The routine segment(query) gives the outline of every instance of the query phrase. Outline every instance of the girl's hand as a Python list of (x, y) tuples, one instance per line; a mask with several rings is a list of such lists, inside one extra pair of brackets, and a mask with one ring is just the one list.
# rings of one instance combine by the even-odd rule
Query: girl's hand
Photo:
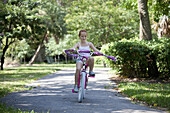
[(103, 55), (103, 53), (99, 51), (99, 54)]
[(94, 55), (103, 55), (103, 53), (99, 51), (94, 53), (96, 54)]
[(75, 51), (75, 49), (73, 48), (68, 49), (71, 51)]

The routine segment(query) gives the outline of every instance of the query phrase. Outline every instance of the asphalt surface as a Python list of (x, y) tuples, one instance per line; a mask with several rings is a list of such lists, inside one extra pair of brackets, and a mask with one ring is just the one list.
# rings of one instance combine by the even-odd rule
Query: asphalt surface
[(31, 84), (28, 84), (28, 86), (33, 86), (37, 87), (37, 88), (30, 90), (19, 92), (15, 92), (10, 94), (6, 96), (0, 100), (1, 102), (5, 102), (8, 106), (12, 106), (16, 108), (20, 108), (22, 110), (27, 110), (29, 111), (34, 110), (35, 112), (42, 113), (48, 113), (46, 112), (53, 113), (164, 113), (166, 112), (157, 110), (144, 106), (131, 103), (130, 99), (127, 98), (122, 96), (115, 96), (117, 95), (117, 91), (113, 89), (108, 89), (104, 87), (109, 87), (115, 84), (115, 83), (110, 81), (108, 78), (112, 76), (107, 73), (109, 69), (110, 68), (95, 68), (94, 72), (96, 73), (96, 77), (94, 78), (89, 78), (88, 89), (86, 93), (86, 96), (82, 103), (78, 103), (78, 94), (74, 93), (71, 92), (74, 82), (74, 75), (75, 69), (65, 69), (54, 73), (44, 77), (43, 78), (38, 80)]

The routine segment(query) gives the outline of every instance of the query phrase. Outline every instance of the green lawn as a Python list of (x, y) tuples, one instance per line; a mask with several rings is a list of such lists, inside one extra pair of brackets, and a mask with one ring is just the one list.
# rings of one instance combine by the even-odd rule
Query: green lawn
[[(12, 67), (10, 68), (4, 68), (4, 71), (0, 71), (0, 98), (8, 94), (8, 93), (25, 90), (29, 90), (29, 88), (25, 88), (26, 84), (32, 82), (49, 74), (56, 71), (60, 70), (64, 68), (75, 68), (75, 64), (35, 64), (31, 66)], [(150, 105), (157, 107), (163, 107), (170, 109), (169, 107), (170, 105), (170, 84), (151, 83), (143, 82), (121, 82), (120, 84), (119, 82), (119, 87), (124, 94), (128, 96), (133, 100), (139, 100)], [(0, 113), (2, 112), (9, 113), (30, 113), (28, 112), (26, 111), (24, 112), (18, 109), (15, 109), (10, 107), (6, 107), (6, 105), (4, 104), (0, 104)], [(101, 68), (104, 66), (100, 65), (95, 65), (96, 68)], [(115, 73), (110, 71), (109, 73)], [(34, 111), (30, 112), (33, 113), (34, 113)]]
[[(35, 64), (31, 66), (12, 67), (4, 68), (4, 70), (2, 71), (0, 71), (0, 98), (8, 94), (8, 93), (20, 91), (27, 90), (29, 90), (29, 88), (25, 88), (26, 84), (29, 83), (30, 83), (51, 73), (62, 69), (65, 68), (75, 67), (75, 64)], [(28, 112), (24, 112), (18, 109), (15, 109), (10, 107), (6, 107), (6, 105), (4, 104), (0, 104), (0, 113), (30, 113)], [(34, 111), (30, 112), (33, 113), (34, 113)]]
[(162, 108), (168, 108), (166, 109), (170, 110), (170, 84), (168, 83), (164, 84), (159, 83), (155, 83), (139, 82), (123, 82), (119, 84), (119, 87), (122, 92), (129, 97), (134, 101), (139, 101), (146, 105), (147, 105), (157, 108), (161, 107)]

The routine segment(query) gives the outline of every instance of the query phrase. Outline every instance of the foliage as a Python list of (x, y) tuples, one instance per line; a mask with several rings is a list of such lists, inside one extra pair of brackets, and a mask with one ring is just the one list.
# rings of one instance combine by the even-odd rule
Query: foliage
[(10, 107), (5, 104), (0, 104), (0, 112), (5, 113), (37, 113), (33, 111), (30, 112), (28, 111), (22, 111), (19, 109), (13, 108), (15, 107)]
[[(48, 1), (44, 0), (7, 0), (9, 1), (5, 4), (4, 5), (1, 1), (0, 4), (4, 7), (1, 7), (2, 14), (0, 17), (0, 28), (0, 34), (1, 32), (0, 38), (1, 36), (0, 41), (2, 40), (2, 47), (3, 53), (4, 53), (2, 58), (6, 58), (4, 56), (6, 52), (6, 51), (10, 45), (16, 41), (20, 40), (25, 39), (29, 47), (34, 51), (37, 49), (38, 45), (42, 43), (47, 33), (49, 34), (53, 34), (54, 35), (56, 40), (58, 40), (63, 37), (66, 32), (64, 21), (65, 12), (63, 8), (60, 6), (58, 4), (55, 0)], [(16, 55), (15, 57), (23, 58), (29, 52), (28, 48), (26, 49), (25, 47), (25, 50), (18, 52), (20, 51), (15, 51)], [(19, 48), (10, 47), (16, 50)], [(48, 41), (47, 38), (46, 41)]]
[(78, 31), (81, 29), (86, 29), (88, 32), (88, 41), (89, 41), (93, 42), (96, 47), (101, 47), (102, 44), (105, 44), (112, 41), (116, 41), (122, 39), (122, 38), (126, 38), (128, 39), (137, 35), (138, 35), (138, 29), (139, 25), (137, 24), (139, 20), (140, 19), (136, 18), (137, 13), (133, 11), (126, 11), (117, 6), (117, 1), (115, 0), (109, 0), (103, 1), (99, 0), (93, 1), (95, 0), (89, 0), (83, 1), (85, 0), (82, 0), (78, 1), (74, 1), (67, 11), (68, 13), (65, 18), (68, 30), (68, 33), (72, 34), (74, 39), (77, 39), (78, 35)]
[(64, 18), (66, 14), (66, 12), (64, 8), (59, 5), (56, 1), (57, 0), (52, 0), (48, 1), (44, 0), (43, 1), (41, 8), (42, 9), (38, 9), (42, 12), (41, 15), (42, 15), (45, 22), (46, 26), (48, 29), (49, 33), (55, 35), (53, 36), (57, 36), (53, 38), (57, 38), (58, 41), (59, 39), (60, 38), (64, 38), (64, 34), (66, 34), (66, 27), (65, 23)]
[(134, 11), (138, 12), (138, 4), (137, 0), (120, 0), (119, 5), (121, 7), (126, 9), (124, 10), (136, 10)]
[(48, 43), (45, 44), (46, 48), (46, 52), (47, 56), (53, 56), (60, 55), (66, 52), (63, 51), (65, 50), (72, 47), (73, 44), (69, 45), (71, 44), (68, 44), (71, 40), (68, 35), (66, 36), (65, 37), (62, 41), (62, 39), (60, 39), (59, 44), (56, 44), (54, 38), (52, 37), (50, 38)]
[(125, 83), (121, 83), (120, 82), (119, 87), (123, 93), (129, 97), (134, 101), (137, 101), (138, 100), (150, 106), (166, 108), (170, 109), (170, 102), (169, 104), (170, 98), (170, 84), (151, 83), (144, 82), (140, 82), (134, 83), (135, 82), (129, 83), (131, 82), (127, 82)]
[(6, 57), (10, 57), (10, 55), (12, 59), (23, 59), (27, 57), (30, 57), (33, 53), (34, 52), (30, 47), (26, 41), (26, 39), (24, 39), (20, 41), (19, 40), (12, 44), (8, 49), (6, 53)]
[[(3, 31), (3, 33), (5, 37), (16, 38), (20, 39), (24, 37), (28, 37), (29, 34), (30, 36), (30, 31), (26, 29), (28, 28), (30, 23), (33, 25), (33, 22), (38, 22), (35, 20), (38, 20), (38, 16), (30, 16), (30, 15), (32, 12), (33, 11), (29, 9), (33, 9), (36, 5), (33, 4), (35, 3), (30, 2), (26, 2), (26, 0), (22, 2), (18, 1), (13, 1), (9, 0), (7, 4), (4, 4), (4, 14), (1, 19), (1, 23), (4, 27), (1, 30), (1, 34)], [(34, 14), (36, 13), (35, 11)]]
[[(2, 1), (0, 1), (4, 6), (2, 10), (2, 15), (0, 19), (1, 22), (0, 23), (3, 27), (0, 28), (1, 37), (2, 43), (2, 47), (3, 53), (1, 59), (1, 70), (3, 70), (3, 66), (5, 57), (5, 54), (7, 50), (10, 46), (13, 43), (18, 40), (27, 39), (31, 37), (32, 38), (31, 36), (35, 36), (36, 39), (36, 36), (41, 35), (41, 33), (35, 33), (39, 31), (43, 32), (43, 30), (41, 26), (40, 25), (41, 16), (38, 15), (37, 10), (37, 9), (39, 2), (35, 2), (30, 0), (18, 1), (20, 0), (8, 0), (6, 4), (2, 3)], [(37, 34), (39, 35), (34, 35)]]
[(153, 17), (154, 21), (159, 22), (161, 16), (165, 15), (169, 17), (170, 16), (169, 12), (170, 8), (169, 5), (169, 1), (167, 0), (150, 0), (148, 1), (149, 11), (150, 11), (152, 15), (155, 15)]
[[(148, 7), (148, 10), (151, 15), (149, 16), (152, 16), (154, 21), (158, 22), (161, 16), (166, 15), (166, 16), (170, 16), (169, 13), (169, 1), (167, 0), (148, 0), (148, 5), (147, 3)], [(135, 10), (137, 13), (138, 1), (136, 0), (120, 0), (119, 5), (121, 7), (126, 9), (127, 10)]]
[(169, 28), (170, 24), (170, 18), (169, 20), (168, 16), (167, 16), (163, 15), (165, 16), (160, 17), (160, 19), (158, 23), (155, 22), (152, 27), (153, 27), (153, 29), (157, 32), (158, 38), (161, 38), (162, 36), (166, 36), (167, 38), (170, 37), (170, 26)]
[(97, 64), (103, 64), (105, 59), (103, 58), (105, 57), (99, 56), (95, 56), (94, 59), (94, 63)]
[(149, 75), (149, 71), (152, 71), (149, 66), (155, 61), (157, 63), (155, 64), (158, 70), (159, 78), (169, 79), (170, 69), (169, 70), (170, 64), (170, 49), (169, 51), (170, 45), (170, 39), (163, 38), (161, 39), (156, 39), (149, 41), (147, 41), (135, 39), (128, 40), (124, 39), (120, 41), (116, 42), (113, 42), (103, 46), (102, 49), (103, 53), (111, 56), (115, 56), (117, 58), (117, 62), (115, 64), (113, 61), (109, 60), (107, 60), (109, 64), (110, 64), (112, 68), (120, 69), (120, 72), (122, 72), (124, 76), (125, 75), (126, 75), (130, 77), (158, 77), (155, 75)]
[[(0, 112), (3, 113), (38, 113), (33, 111), (35, 110), (27, 111), (29, 110), (25, 111), (22, 111), (22, 110), (18, 108), (16, 108), (12, 107), (14, 106), (10, 107), (3, 103), (2, 105), (0, 102)], [(49, 113), (48, 111), (47, 113)]]

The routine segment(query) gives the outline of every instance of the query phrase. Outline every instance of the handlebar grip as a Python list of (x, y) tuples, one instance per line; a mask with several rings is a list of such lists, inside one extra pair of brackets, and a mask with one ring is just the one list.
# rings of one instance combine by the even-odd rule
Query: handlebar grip
[(103, 55), (97, 52), (95, 52), (95, 55)]
[(65, 50), (65, 53), (71, 56), (78, 57), (78, 55), (77, 54), (73, 54), (69, 53), (69, 51), (72, 52), (76, 51), (73, 49), (71, 50), (70, 48), (69, 50)]

